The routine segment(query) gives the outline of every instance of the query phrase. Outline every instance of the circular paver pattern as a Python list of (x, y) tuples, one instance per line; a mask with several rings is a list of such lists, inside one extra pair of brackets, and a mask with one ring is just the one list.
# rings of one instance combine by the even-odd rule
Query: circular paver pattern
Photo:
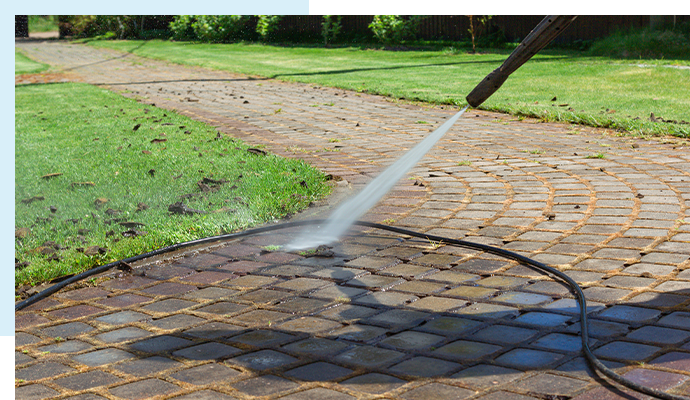
[[(289, 399), (386, 397), (408, 399), (447, 398), (524, 399), (566, 396), (582, 400), (615, 395), (593, 378), (580, 354), (576, 308), (571, 292), (542, 274), (509, 260), (469, 249), (362, 228), (333, 245), (328, 257), (269, 251), (264, 246), (285, 244), (298, 229), (251, 237), (166, 260), (142, 263), (130, 273), (115, 271), (101, 276), (96, 287), (72, 287), (16, 313), (16, 399), (73, 398), (247, 398), (255, 395)], [(589, 302), (592, 347), (604, 362), (632, 380), (686, 395), (690, 373), (690, 272), (690, 150), (678, 140), (644, 140), (576, 126), (548, 124), (470, 109), (397, 187), (363, 218), (426, 233), (503, 247), (561, 269), (582, 285)], [(404, 105), (374, 96), (305, 84), (285, 83), (169, 64), (62, 42), (17, 42), (17, 46), (35, 59), (53, 65), (59, 76), (101, 85), (212, 124), (220, 131), (284, 156), (300, 158), (341, 179), (343, 196), (353, 193), (457, 110)]]

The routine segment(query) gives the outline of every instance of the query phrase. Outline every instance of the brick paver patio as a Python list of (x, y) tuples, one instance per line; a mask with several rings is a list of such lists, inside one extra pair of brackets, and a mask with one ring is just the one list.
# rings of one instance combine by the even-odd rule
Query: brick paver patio
[[(332, 247), (332, 256), (316, 257), (266, 250), (266, 246), (286, 243), (297, 231), (277, 231), (138, 265), (131, 274), (115, 270), (100, 277), (95, 285), (76, 285), (16, 313), (16, 399), (244, 399), (255, 397), (290, 400), (372, 398), (428, 399), (624, 399), (629, 391), (613, 388), (590, 373), (581, 355), (574, 298), (563, 285), (510, 260), (472, 250), (361, 228)], [(469, 110), (410, 174), (364, 218), (437, 235), (500, 246), (559, 268), (581, 284), (590, 303), (591, 343), (596, 355), (628, 379), (679, 394), (690, 394), (690, 155), (687, 145), (674, 140), (644, 140), (583, 127), (515, 120), (509, 116)], [(175, 65), (61, 42), (17, 42), (17, 46), (35, 59), (52, 65), (57, 73), (42, 77), (17, 77), (16, 82), (76, 80), (97, 84), (214, 125), (218, 130), (287, 157), (298, 157), (342, 180), (331, 205), (363, 185), (457, 110), (400, 104), (379, 97), (305, 84), (286, 83)], [(305, 212), (299, 219), (313, 216), (323, 207)], [(607, 158), (587, 158), (602, 151)]]

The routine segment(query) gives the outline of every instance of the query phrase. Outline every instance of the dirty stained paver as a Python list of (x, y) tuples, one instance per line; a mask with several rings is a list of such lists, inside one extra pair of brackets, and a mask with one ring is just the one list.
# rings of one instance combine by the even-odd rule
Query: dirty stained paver
[[(465, 248), (360, 227), (322, 255), (287, 253), (271, 247), (287, 243), (298, 231), (277, 231), (138, 265), (131, 273), (115, 271), (101, 275), (95, 285), (77, 284), (15, 314), (16, 399), (140, 399), (150, 397), (184, 399), (343, 399), (358, 398), (443, 399), (624, 398), (625, 393), (595, 379), (581, 356), (577, 307), (571, 293), (562, 285), (516, 262)], [(689, 395), (690, 361), (690, 151), (680, 140), (646, 141), (589, 128), (515, 120), (508, 116), (470, 110), (431, 151), (364, 219), (442, 236), (499, 246), (561, 269), (583, 286), (589, 305), (592, 349), (604, 362), (629, 379), (678, 394)], [(93, 83), (212, 124), (222, 132), (284, 156), (300, 158), (338, 178), (345, 194), (355, 191), (456, 111), (399, 104), (374, 96), (305, 84), (284, 83), (164, 63), (57, 41), (17, 42), (17, 46), (39, 61), (52, 65), (57, 77)], [(40, 78), (19, 76), (16, 84), (40, 82)], [(587, 158), (602, 151), (606, 158)]]

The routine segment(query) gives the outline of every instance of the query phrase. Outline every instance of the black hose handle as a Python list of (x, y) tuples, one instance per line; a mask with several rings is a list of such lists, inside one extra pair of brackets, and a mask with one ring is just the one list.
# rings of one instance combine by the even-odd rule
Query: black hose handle
[(471, 106), (476, 108), (497, 91), (510, 75), (556, 37), (569, 25), (575, 20), (577, 16), (546, 16), (529, 34), (511, 54), (500, 67), (496, 69), (489, 74), (467, 95), (466, 100)]

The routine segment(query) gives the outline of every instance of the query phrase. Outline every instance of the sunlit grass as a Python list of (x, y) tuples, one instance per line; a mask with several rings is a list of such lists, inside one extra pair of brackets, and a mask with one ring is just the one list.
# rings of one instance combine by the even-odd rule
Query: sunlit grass
[[(310, 83), (384, 95), (398, 99), (440, 104), (465, 105), (464, 98), (484, 76), (500, 65), (509, 53), (508, 49), (474, 54), (442, 51), (387, 51), (355, 47), (335, 48), (269, 46), (260, 44), (205, 44), (204, 43), (157, 41), (95, 41), (91, 45), (129, 51), (142, 56), (257, 76)], [(673, 134), (690, 138), (690, 117), (687, 111), (690, 107), (690, 70), (673, 67), (690, 65), (688, 60), (638, 60), (634, 63), (603, 57), (589, 57), (577, 52), (550, 50), (536, 56), (512, 75), (500, 90), (482, 105), (484, 109), (538, 118), (548, 121), (562, 121), (621, 130), (643, 135)], [(651, 113), (662, 120), (651, 121)]]
[[(37, 283), (175, 243), (239, 230), (268, 221), (279, 219), (306, 207), (329, 192), (324, 175), (300, 161), (248, 151), (247, 144), (217, 132), (211, 127), (171, 112), (129, 100), (106, 90), (83, 84), (47, 84), (15, 87), (15, 223), (18, 236), (14, 254), (20, 263), (29, 262), (16, 270), (16, 284)], [(169, 212), (169, 205), (182, 201), (188, 208), (205, 211), (199, 214), (182, 215)]]

